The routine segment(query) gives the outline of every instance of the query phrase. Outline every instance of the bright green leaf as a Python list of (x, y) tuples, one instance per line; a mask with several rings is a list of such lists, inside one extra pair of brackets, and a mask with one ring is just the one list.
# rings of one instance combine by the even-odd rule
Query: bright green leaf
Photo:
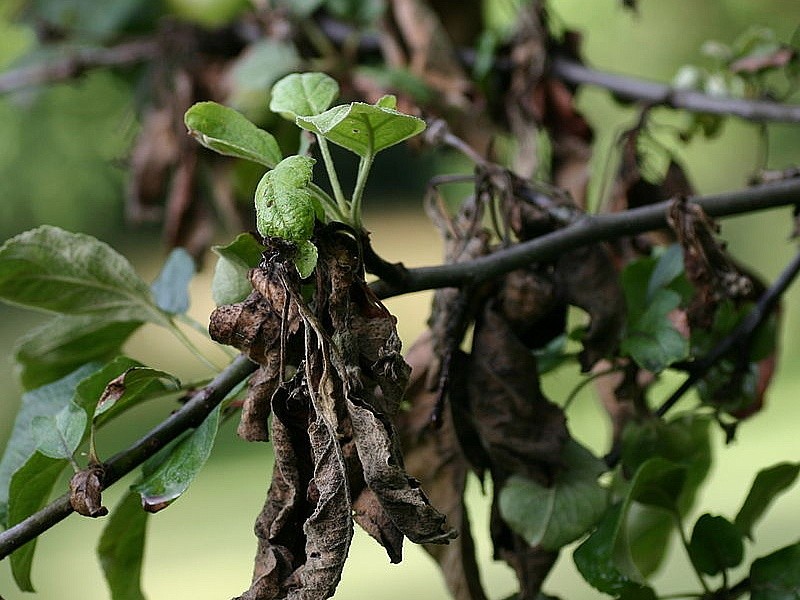
[(777, 496), (791, 486), (796, 480), (800, 471), (800, 463), (790, 463), (784, 462), (762, 470), (757, 475), (749, 491), (747, 496), (734, 521), (736, 526), (742, 535), (752, 538), (752, 529), (756, 522), (760, 519)]
[(317, 212), (308, 185), (311, 179), (314, 160), (308, 157), (294, 155), (286, 158), (273, 170), (266, 173), (258, 184), (255, 194), (256, 217), (258, 230), (264, 237), (279, 237), (295, 243), (307, 241), (312, 235)]
[(744, 554), (744, 548), (741, 534), (735, 526), (722, 516), (713, 516), (707, 513), (699, 518), (694, 526), (689, 545), (688, 550), (691, 561), (700, 572), (710, 575), (715, 575), (725, 570), (738, 566), (742, 561)]
[(316, 266), (318, 258), (318, 251), (316, 246), (311, 242), (307, 240), (297, 244), (297, 250), (293, 260), (301, 279), (304, 279), (310, 276)]
[(750, 580), (751, 600), (795, 600), (800, 597), (800, 543), (796, 543), (778, 550), (753, 562), (750, 569)]
[(97, 546), (97, 553), (111, 593), (112, 600), (146, 600), (141, 588), (141, 575), (148, 517), (148, 513), (142, 509), (141, 502), (138, 494), (129, 492), (111, 512)]
[(92, 316), (74, 316), (60, 315), (29, 332), (17, 342), (15, 350), (15, 360), (19, 368), (20, 379), (25, 389), (33, 389), (56, 380), (88, 362), (106, 360), (118, 353), (121, 346), (133, 332), (141, 326), (142, 322), (125, 322), (109, 321)]
[(110, 320), (123, 321), (148, 321), (164, 325), (168, 324), (168, 318), (154, 303), (149, 287), (135, 272), (127, 260), (107, 245), (90, 236), (71, 233), (55, 227), (45, 225), (23, 233), (5, 242), (0, 249), (0, 300), (35, 309), (75, 315), (92, 315)]
[(682, 335), (669, 320), (668, 314), (680, 304), (681, 297), (677, 292), (661, 288), (653, 294), (644, 313), (636, 320), (630, 323), (627, 333), (621, 344), (621, 349), (628, 354), (642, 367), (650, 371), (658, 373), (673, 363), (689, 357), (689, 340)]
[(307, 117), (317, 115), (327, 110), (339, 94), (339, 87), (337, 81), (323, 73), (313, 72), (309, 73), (295, 73), (288, 75), (277, 82), (271, 90), (270, 110), (279, 114), (294, 123), (297, 116)]
[(598, 476), (606, 470), (605, 465), (585, 448), (572, 439), (566, 446), (562, 457), (564, 464), (550, 487), (544, 487), (532, 480), (513, 475), (500, 492), (499, 499), (500, 512), (505, 521), (532, 546), (540, 545), (547, 550), (556, 550), (580, 537), (598, 521), (607, 507), (607, 493), (597, 482)]
[(303, 128), (319, 134), (334, 143), (350, 150), (363, 158), (372, 157), (382, 150), (420, 133), (425, 129), (425, 122), (419, 118), (385, 107), (356, 102), (348, 105), (336, 106), (318, 115), (310, 117), (297, 117), (297, 124)]
[(387, 94), (378, 99), (378, 101), (374, 104), (379, 107), (391, 109), (393, 110), (396, 109), (397, 103), (397, 97), (391, 94)]
[(79, 445), (86, 429), (87, 417), (86, 412), (71, 401), (54, 415), (41, 415), (34, 417), (31, 423), (32, 432), (37, 445), (37, 451), (48, 457), (59, 459), (70, 459)]
[(26, 393), (22, 397), (21, 406), (18, 412), (0, 464), (0, 514), (8, 511), (1, 508), (9, 504), (9, 489), (13, 475), (24, 466), (35, 453), (37, 443), (32, 433), (32, 422), (36, 416), (54, 416), (70, 403), (79, 383), (87, 377), (98, 370), (100, 364), (87, 364), (59, 380)]
[(156, 512), (166, 507), (183, 494), (202, 468), (210, 455), (219, 424), (220, 407), (217, 407), (198, 428), (175, 445), (168, 457), (159, 465), (157, 469), (131, 488), (140, 494), (145, 508), (150, 512)]
[[(9, 527), (19, 523), (42, 508), (46, 503), (55, 483), (68, 463), (66, 460), (51, 458), (35, 452), (26, 461), (10, 478), (7, 521)], [(31, 568), (37, 540), (33, 539), (11, 554), (10, 561), (14, 579), (21, 590), (31, 592), (35, 591), (31, 581)]]
[(259, 128), (237, 111), (214, 102), (201, 102), (194, 105), (186, 112), (184, 120), (190, 134), (203, 145), (221, 154), (241, 158), (262, 164), (271, 168), (280, 162), (282, 155), (275, 138), (267, 132)]
[(180, 389), (180, 383), (178, 379), (166, 372), (146, 367), (136, 366), (131, 366), (122, 373), (108, 382), (98, 400), (94, 410), (93, 421), (98, 424), (109, 420), (133, 406), (156, 395)]
[(188, 310), (190, 301), (188, 286), (195, 273), (195, 262), (184, 248), (174, 248), (168, 257), (161, 271), (151, 287), (157, 306), (162, 310), (170, 314), (179, 314), (184, 313)]
[(264, 247), (254, 236), (248, 233), (241, 233), (232, 242), (224, 246), (213, 246), (212, 250), (219, 256), (212, 281), (212, 297), (217, 305), (231, 304), (242, 300), (248, 296), (253, 289), (247, 274), (250, 269), (258, 266), (261, 260)]

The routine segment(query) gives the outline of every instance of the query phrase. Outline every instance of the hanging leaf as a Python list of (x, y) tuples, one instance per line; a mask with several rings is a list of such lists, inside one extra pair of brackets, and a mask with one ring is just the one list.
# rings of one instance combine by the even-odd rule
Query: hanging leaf
[(323, 73), (311, 72), (313, 73), (293, 73), (280, 80), (272, 87), (269, 109), (294, 123), (299, 115), (304, 117), (317, 115), (325, 111), (339, 95), (339, 85), (334, 79)]
[(697, 521), (693, 529), (688, 549), (689, 556), (693, 564), (700, 572), (710, 575), (715, 575), (727, 569), (734, 568), (740, 564), (744, 555), (744, 548), (740, 531), (729, 521), (721, 516), (712, 516), (706, 512)]
[(564, 447), (562, 455), (564, 463), (562, 470), (558, 472), (552, 485), (545, 487), (535, 481), (517, 476), (511, 477), (500, 492), (499, 502), (500, 512), (505, 521), (532, 546), (540, 545), (547, 550), (556, 550), (580, 537), (596, 523), (606, 510), (608, 493), (598, 484), (597, 479), (606, 469), (605, 464), (571, 438)]
[(319, 115), (307, 117), (298, 116), (296, 121), (298, 126), (318, 134), (336, 144), (348, 149), (362, 157), (372, 157), (382, 150), (416, 135), (425, 130), (425, 121), (386, 107), (356, 102), (348, 105), (336, 106)]
[(32, 330), (19, 340), (16, 345), (14, 358), (19, 368), (20, 380), (25, 389), (33, 389), (59, 379), (84, 364), (94, 361), (103, 361), (118, 353), (121, 346), (134, 331), (140, 327), (142, 323), (138, 321), (130, 322), (107, 321), (93, 316), (73, 316), (61, 315)]
[(214, 102), (201, 102), (192, 106), (185, 114), (184, 121), (191, 135), (204, 146), (221, 154), (246, 159), (273, 168), (281, 161), (282, 155), (275, 138), (267, 132), (259, 128), (237, 111)]
[(752, 539), (752, 529), (756, 522), (760, 519), (777, 496), (791, 486), (796, 480), (800, 471), (800, 463), (788, 463), (784, 462), (759, 471), (735, 519), (734, 523), (742, 534)]
[(166, 372), (146, 367), (131, 366), (118, 376), (107, 383), (94, 409), (93, 422), (99, 424), (106, 422), (134, 405), (155, 395), (180, 389), (180, 383), (178, 379)]
[(0, 300), (30, 308), (74, 315), (90, 315), (109, 320), (151, 322), (167, 326), (170, 320), (154, 303), (149, 287), (135, 272), (127, 260), (107, 245), (90, 236), (71, 233), (52, 226), (45, 225), (23, 233), (5, 242), (0, 249)]
[(249, 270), (259, 265), (265, 247), (252, 235), (248, 233), (241, 233), (232, 242), (224, 246), (213, 246), (212, 250), (219, 256), (212, 281), (212, 296), (216, 305), (232, 304), (243, 300), (253, 291), (248, 275)]
[(184, 248), (174, 248), (168, 257), (161, 271), (151, 287), (157, 306), (166, 313), (173, 314), (185, 313), (188, 309), (190, 300), (188, 286), (195, 273), (195, 262)]
[(216, 435), (219, 423), (220, 407), (217, 407), (203, 422), (200, 426), (174, 446), (167, 458), (151, 473), (130, 488), (138, 493), (147, 512), (157, 512), (167, 507), (186, 491), (209, 457)]
[(751, 600), (791, 600), (800, 596), (800, 543), (796, 543), (778, 550), (753, 562), (750, 569), (750, 580)]
[(37, 451), (48, 457), (59, 459), (70, 459), (81, 442), (86, 428), (87, 416), (85, 411), (71, 401), (54, 415), (40, 415), (33, 418), (31, 425), (33, 436), (36, 441), (36, 447)]
[(139, 494), (128, 492), (111, 512), (97, 546), (97, 554), (110, 590), (112, 600), (146, 600), (141, 588), (141, 576), (148, 517), (148, 513), (142, 509)]

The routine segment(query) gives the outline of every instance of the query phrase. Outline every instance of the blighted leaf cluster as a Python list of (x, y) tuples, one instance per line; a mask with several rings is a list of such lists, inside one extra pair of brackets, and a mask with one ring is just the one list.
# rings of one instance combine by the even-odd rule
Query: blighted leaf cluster
[(241, 303), (220, 306), (212, 315), (209, 329), (213, 339), (236, 347), (260, 364), (244, 404), (239, 434), (247, 440), (272, 440), (276, 463), (266, 502), (255, 526), (259, 544), (252, 586), (241, 598), (251, 600), (274, 598), (326, 598), (332, 595), (338, 583), (351, 540), (354, 520), (384, 547), (393, 563), (401, 560), (403, 537), (418, 543), (447, 543), (456, 533), (445, 525), (445, 517), (432, 507), (418, 482), (406, 473), (392, 417), (397, 412), (410, 370), (401, 355), (394, 318), (365, 285), (358, 241), (348, 228), (330, 226), (318, 229), (314, 239), (320, 254), (312, 289), (305, 289), (292, 265), (290, 247), (279, 238), (266, 238), (267, 248), (261, 266), (249, 272), (254, 291)]

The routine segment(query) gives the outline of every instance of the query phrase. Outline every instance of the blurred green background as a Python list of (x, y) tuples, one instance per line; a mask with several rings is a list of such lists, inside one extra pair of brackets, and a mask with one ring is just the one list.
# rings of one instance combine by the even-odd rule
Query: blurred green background
[[(146, 280), (153, 280), (165, 255), (158, 231), (151, 227), (133, 228), (123, 221), (123, 198), (126, 155), (138, 127), (133, 107), (134, 90), (127, 79), (106, 73), (93, 73), (75, 82), (0, 98), (0, 240), (44, 222), (96, 235), (128, 256)], [(247, 588), (255, 545), (251, 525), (263, 501), (272, 464), (268, 445), (249, 445), (235, 438), (233, 422), (223, 426), (213, 458), (189, 491), (171, 508), (151, 518), (143, 585), (150, 598), (220, 599)], [(795, 0), (641, 0), (638, 16), (623, 10), (616, 0), (552, 0), (553, 15), (584, 34), (584, 53), (592, 66), (668, 82), (682, 64), (699, 61), (699, 48), (708, 38), (729, 42), (750, 25), (771, 26), (781, 40), (789, 40), (800, 23), (800, 4)], [(800, 374), (798, 349), (800, 290), (796, 285), (785, 297), (780, 363), (764, 414), (742, 426), (736, 443), (725, 448), (716, 432), (716, 460), (710, 482), (699, 499), (696, 511), (733, 516), (757, 470), (781, 460), (798, 460), (800, 441), (795, 431), (800, 420)], [(41, 537), (33, 577), (41, 598), (66, 600), (107, 597), (94, 550), (103, 522), (73, 517)], [(422, 551), (408, 543), (404, 563), (391, 566), (381, 548), (358, 531), (337, 599), (447, 598), (438, 570)], [(373, 187), (366, 218), (378, 251), (387, 259), (413, 266), (436, 263), (441, 254), (437, 235), (420, 210), (424, 180), (413, 181), (403, 202), (389, 201), (388, 191)], [(742, 188), (764, 152), (758, 127), (732, 119), (714, 141), (694, 140), (681, 154), (701, 194)], [(771, 281), (796, 250), (789, 240), (791, 210), (782, 209), (723, 221), (723, 233), (735, 255)], [(11, 358), (13, 342), (42, 316), (0, 305), (0, 448), (5, 443), (20, 398)], [(154, 367), (171, 370), (187, 381), (208, 373), (174, 341), (145, 326), (126, 347), (130, 355)], [(780, 498), (757, 532), (749, 556), (757, 556), (800, 538), (799, 489)], [(506, 597), (516, 589), (511, 570), (492, 561), (487, 532), (487, 502), (472, 481), (470, 503), (486, 589), (493, 599)], [(636, 116), (600, 90), (584, 89), (578, 101), (598, 133), (598, 149), (604, 151)], [(576, 436), (602, 453), (609, 430), (589, 391), (570, 408), (569, 423)], [(149, 404), (116, 425), (100, 439), (100, 449), (107, 455), (140, 435), (173, 407)], [(775, 124), (769, 128), (768, 167), (783, 168), (800, 163), (800, 127)], [(418, 294), (391, 300), (388, 307), (397, 314), (406, 346), (424, 329), (430, 294)], [(566, 551), (545, 588), (567, 599), (602, 598), (580, 580)], [(673, 547), (668, 563), (654, 582), (661, 594), (697, 589), (683, 555)], [(33, 40), (32, 32), (0, 19), (0, 69), (8, 68)], [(209, 264), (192, 285), (192, 314), (203, 323), (211, 310)], [(561, 400), (575, 383), (577, 373), (567, 368), (548, 377), (545, 383), (552, 399)], [(8, 561), (0, 562), (0, 596), (8, 600), (23, 598), (11, 579)], [(112, 506), (124, 483), (107, 493), (106, 505)], [(596, 162), (595, 175), (603, 174), (602, 152)], [(675, 383), (662, 383), (665, 393)]]

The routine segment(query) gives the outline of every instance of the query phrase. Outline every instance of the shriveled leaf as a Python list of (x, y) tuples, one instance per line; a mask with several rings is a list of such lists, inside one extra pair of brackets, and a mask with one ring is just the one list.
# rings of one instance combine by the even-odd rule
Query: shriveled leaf
[(188, 286), (195, 273), (195, 263), (189, 253), (183, 248), (174, 248), (170, 254), (157, 278), (151, 286), (155, 301), (159, 308), (168, 314), (179, 314), (184, 313), (188, 310), (190, 301)]
[(286, 158), (271, 171), (267, 172), (260, 181), (255, 192), (255, 200), (257, 224), (258, 231), (265, 237), (277, 237), (296, 243), (307, 241), (312, 235), (317, 212), (310, 193), (307, 188), (311, 179), (314, 160), (308, 157), (294, 155)]
[(142, 507), (138, 494), (129, 491), (111, 512), (99, 541), (96, 551), (110, 591), (112, 600), (146, 600), (141, 588), (141, 578), (148, 514)]
[(660, 289), (653, 294), (645, 311), (640, 317), (631, 323), (621, 346), (622, 351), (628, 354), (642, 367), (650, 371), (658, 373), (673, 363), (689, 357), (689, 340), (676, 329), (668, 317), (669, 313), (677, 308), (681, 299), (679, 293), (666, 289)]
[(70, 403), (79, 383), (87, 377), (98, 370), (101, 365), (93, 363), (82, 366), (72, 373), (52, 383), (30, 391), (23, 395), (20, 409), (16, 417), (13, 428), (0, 464), (0, 513), (7, 513), (3, 508), (9, 503), (9, 488), (13, 475), (28, 462), (35, 453), (37, 443), (32, 434), (32, 420), (38, 416), (54, 416)]
[(98, 424), (109, 420), (136, 404), (152, 397), (153, 395), (180, 389), (180, 383), (178, 379), (166, 372), (146, 367), (131, 366), (120, 375), (110, 381), (105, 387), (94, 409), (93, 421)]
[(744, 550), (741, 533), (736, 526), (722, 516), (713, 516), (707, 513), (701, 516), (694, 525), (688, 549), (690, 558), (695, 567), (701, 572), (710, 575), (715, 575), (727, 569), (734, 568), (740, 564), (744, 555)]
[(319, 115), (307, 117), (298, 116), (297, 123), (300, 127), (319, 134), (334, 143), (348, 149), (362, 157), (372, 157), (382, 150), (405, 140), (425, 130), (425, 121), (386, 107), (356, 102), (348, 105), (336, 106)]
[(288, 75), (277, 82), (273, 87), (271, 93), (270, 110), (279, 114), (290, 121), (294, 122), (297, 116), (311, 116), (319, 114), (325, 111), (339, 95), (339, 85), (334, 79), (323, 73), (315, 72), (308, 73), (295, 73)]
[(33, 435), (36, 441), (36, 450), (46, 456), (58, 459), (70, 459), (81, 442), (86, 427), (87, 419), (86, 412), (71, 401), (54, 415), (41, 415), (34, 417), (31, 423)]
[(217, 305), (232, 304), (243, 300), (253, 291), (248, 275), (250, 269), (258, 266), (265, 247), (249, 233), (241, 233), (232, 242), (224, 246), (213, 246), (212, 250), (217, 254), (219, 258), (216, 264), (212, 282), (212, 297)]
[[(68, 464), (67, 460), (51, 458), (35, 451), (11, 477), (9, 488), (7, 523), (10, 528), (36, 512), (45, 505), (52, 489), (62, 471)], [(31, 581), (31, 570), (37, 539), (33, 539), (12, 553), (10, 558), (12, 573), (17, 584), (21, 590), (31, 592), (35, 591)]]
[(186, 112), (184, 120), (190, 134), (203, 145), (221, 154), (246, 159), (273, 168), (281, 161), (282, 155), (275, 138), (267, 132), (259, 128), (237, 111), (214, 102), (201, 102), (194, 105)]
[(80, 471), (76, 472), (70, 480), (70, 494), (69, 498), (71, 507), (80, 515), (92, 518), (102, 517), (108, 514), (108, 510), (103, 504), (102, 497), (104, 472), (102, 465), (93, 464)]
[(796, 543), (778, 550), (753, 562), (750, 569), (750, 580), (751, 600), (793, 600), (800, 597), (800, 543)]
[(142, 323), (137, 321), (110, 321), (92, 316), (74, 316), (60, 315), (28, 333), (18, 341), (15, 350), (15, 360), (19, 368), (19, 375), (23, 386), (29, 390), (51, 382), (64, 376), (80, 366), (89, 362), (107, 359), (119, 352), (120, 347), (134, 331), (140, 327)]
[(535, 481), (517, 476), (512, 476), (500, 492), (499, 505), (501, 514), (508, 524), (532, 546), (540, 545), (547, 550), (556, 550), (580, 537), (595, 524), (604, 512), (607, 505), (607, 493), (597, 482), (598, 476), (605, 471), (605, 465), (576, 441), (570, 439), (563, 449), (563, 465), (551, 486), (545, 487)]
[(763, 515), (777, 496), (790, 487), (796, 480), (800, 471), (800, 463), (790, 463), (784, 462), (759, 471), (736, 517), (734, 522), (742, 535), (752, 538), (752, 529), (755, 524)]
[(141, 481), (132, 486), (132, 490), (140, 494), (145, 509), (149, 512), (157, 512), (167, 507), (186, 491), (209, 457), (216, 435), (219, 423), (220, 407), (217, 407), (203, 422), (200, 426), (173, 448), (172, 452), (156, 470)]
[(168, 323), (168, 317), (155, 306), (149, 287), (135, 272), (129, 262), (109, 246), (90, 236), (68, 232), (53, 226), (45, 225), (10, 238), (0, 248), (0, 300), (34, 309), (74, 315), (91, 315), (110, 320), (152, 322), (163, 325)]

